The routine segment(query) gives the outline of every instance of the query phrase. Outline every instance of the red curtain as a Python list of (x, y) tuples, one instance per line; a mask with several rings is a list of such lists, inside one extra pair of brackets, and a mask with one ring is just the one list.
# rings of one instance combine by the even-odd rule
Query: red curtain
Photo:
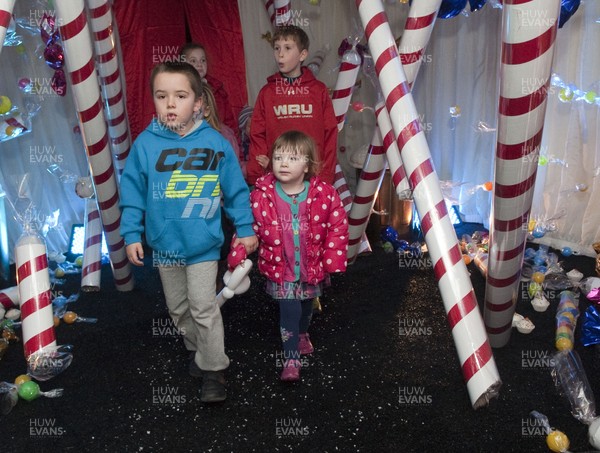
[(239, 111), (247, 101), (247, 96), (242, 33), (237, 0), (213, 0), (209, 1), (187, 0), (114, 0), (113, 9), (119, 33), (126, 82), (127, 104), (132, 140), (146, 127), (153, 117), (154, 109), (149, 86), (149, 79), (152, 68), (157, 64), (177, 57), (179, 48), (190, 39), (203, 44), (209, 57), (209, 73), (223, 82), (227, 90), (236, 118)]

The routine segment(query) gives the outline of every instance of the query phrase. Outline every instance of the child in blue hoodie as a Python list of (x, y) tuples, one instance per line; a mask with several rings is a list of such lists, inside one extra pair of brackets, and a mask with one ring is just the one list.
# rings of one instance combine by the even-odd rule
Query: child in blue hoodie
[(226, 397), (224, 370), (229, 366), (229, 359), (224, 351), (224, 335), (222, 317), (216, 301), (215, 285), (220, 249), (224, 239), (221, 224), (221, 195), (226, 213), (236, 227), (237, 237), (233, 245), (243, 244), (247, 253), (255, 252), (258, 243), (252, 228), (253, 217), (249, 201), (249, 192), (235, 154), (227, 140), (202, 119), (202, 83), (197, 71), (189, 63), (169, 62), (154, 67), (151, 77), (151, 88), (157, 116), (134, 142), (120, 182), (122, 216), (120, 231), (125, 241), (128, 259), (133, 265), (143, 266), (142, 233), (153, 252), (153, 262), (158, 268), (169, 313), (184, 338), (185, 347), (191, 351), (190, 374), (203, 378), (201, 402), (223, 401)]

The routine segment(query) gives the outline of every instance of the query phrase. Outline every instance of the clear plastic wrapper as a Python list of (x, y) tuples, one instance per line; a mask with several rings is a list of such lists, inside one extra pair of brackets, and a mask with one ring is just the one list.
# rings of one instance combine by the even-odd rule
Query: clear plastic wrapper
[(591, 301), (600, 302), (600, 278), (596, 277), (589, 277), (582, 279), (579, 283), (579, 288), (584, 295)]
[(596, 449), (600, 449), (600, 418), (596, 416), (595, 398), (592, 392), (584, 369), (578, 354), (573, 350), (561, 351), (553, 356), (553, 365), (551, 373), (556, 387), (569, 401), (572, 415), (578, 420), (583, 423), (589, 425), (588, 435), (588, 439), (591, 445)]

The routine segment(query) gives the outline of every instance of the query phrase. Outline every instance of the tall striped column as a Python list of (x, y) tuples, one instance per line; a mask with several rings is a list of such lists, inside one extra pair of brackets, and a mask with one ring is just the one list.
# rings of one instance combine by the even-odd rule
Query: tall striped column
[(488, 336), (493, 347), (504, 347), (510, 339), (512, 320), (518, 296), (518, 290), (527, 235), (528, 219), (531, 209), (546, 108), (547, 91), (549, 86), (555, 39), (558, 26), (560, 0), (504, 0), (503, 13), (498, 134), (496, 150), (493, 203), (485, 299), (484, 317)]
[(340, 165), (336, 164), (335, 170), (334, 181), (333, 186), (337, 191), (346, 212), (347, 213), (349, 212), (352, 204), (352, 196), (350, 192), (349, 188), (342, 169)]
[(81, 290), (85, 292), (94, 292), (100, 290), (101, 274), (102, 240), (102, 225), (96, 199), (94, 198), (86, 198), (84, 230), (84, 245), (83, 260), (81, 278)]
[[(358, 181), (355, 195), (352, 201), (351, 209), (348, 215), (349, 233), (349, 239), (347, 256), (349, 264), (354, 262), (358, 256), (362, 237), (365, 232), (375, 201), (375, 196), (379, 189), (384, 176), (384, 172), (386, 164), (385, 152), (380, 131), (377, 125), (374, 132), (368, 154), (366, 158)], [(384, 108), (383, 103), (376, 106), (376, 109)]]
[(119, 205), (119, 196), (113, 162), (108, 144), (109, 140), (103, 110), (98, 79), (96, 75), (93, 54), (93, 48), (87, 23), (83, 0), (54, 0), (65, 56), (65, 62), (70, 78), (89, 164), (109, 252), (116, 288), (121, 291), (133, 290), (134, 280), (130, 265), (126, 255), (124, 241), (119, 232), (121, 216)]
[(264, 0), (265, 7), (269, 16), (271, 23), (274, 28), (288, 24), (291, 19), (290, 0)]
[(113, 16), (112, 9), (108, 0), (85, 0), (88, 8), (96, 58), (96, 62), (104, 105), (104, 110), (108, 124), (108, 134), (110, 138), (109, 142), (117, 169), (117, 175), (119, 178), (124, 169), (125, 163), (131, 147), (131, 138), (123, 86), (124, 79), (119, 64), (118, 34)]
[(468, 272), (464, 263), (453, 226), (449, 218), (437, 175), (434, 169), (429, 148), (419, 121), (417, 113), (381, 0), (355, 0), (360, 15), (390, 116), (404, 167), (413, 188), (413, 198), (420, 217), (425, 238), (448, 318), (470, 399), (474, 409), (486, 405), (492, 397), (497, 396), (501, 383)]
[(333, 107), (337, 122), (338, 131), (342, 130), (352, 95), (354, 86), (356, 82), (360, 68), (361, 63), (360, 56), (354, 46), (344, 53), (338, 73), (338, 75), (332, 95), (332, 99)]
[(2, 50), (5, 37), (6, 36), (8, 27), (9, 27), (15, 2), (15, 0), (0, 0), (0, 54)]
[(421, 0), (417, 1), (413, 1), (410, 7), (405, 26), (398, 48), (399, 53), (408, 84), (412, 87), (424, 57), (424, 51), (429, 41), (442, 0)]

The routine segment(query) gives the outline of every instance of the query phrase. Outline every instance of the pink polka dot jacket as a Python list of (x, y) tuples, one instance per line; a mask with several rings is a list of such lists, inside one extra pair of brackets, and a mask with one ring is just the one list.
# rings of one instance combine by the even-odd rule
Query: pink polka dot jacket
[[(308, 234), (306, 243), (302, 244), (306, 249), (307, 284), (315, 285), (324, 280), (327, 273), (345, 272), (347, 264), (348, 223), (346, 214), (336, 189), (315, 176), (310, 181), (307, 197)], [(250, 198), (255, 221), (253, 228), (259, 239), (258, 267), (260, 272), (272, 281), (282, 284), (285, 270), (283, 228), (278, 220), (276, 205), (275, 177), (270, 173), (258, 179)]]

